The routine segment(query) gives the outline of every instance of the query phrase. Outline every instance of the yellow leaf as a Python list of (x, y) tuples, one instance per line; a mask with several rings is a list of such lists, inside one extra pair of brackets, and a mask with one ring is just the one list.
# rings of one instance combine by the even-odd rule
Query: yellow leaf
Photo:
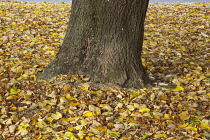
[(85, 140), (91, 140), (91, 138), (89, 137), (85, 137)]
[(111, 122), (110, 122), (106, 125), (109, 126), (113, 126), (115, 124)]
[(52, 119), (58, 120), (58, 119), (62, 118), (62, 114), (60, 112), (56, 112), (56, 114), (52, 114)]
[(183, 128), (188, 126), (189, 124), (190, 123), (186, 123), (178, 125), (179, 128)]
[(89, 111), (85, 111), (83, 114), (83, 116), (88, 117), (94, 117), (93, 113)]
[(182, 86), (178, 86), (174, 89), (172, 90), (174, 91), (184, 91), (184, 88)]
[(210, 124), (210, 121), (208, 120), (203, 120), (199, 123), (201, 123), (200, 126), (200, 128), (209, 129), (210, 129), (209, 122)]
[(23, 71), (22, 66), (18, 66), (20, 67), (17, 67), (16, 72), (18, 73), (22, 73)]
[(200, 127), (201, 128), (206, 129), (210, 129), (210, 126), (205, 124), (201, 124)]
[(156, 137), (159, 138), (167, 138), (167, 135), (165, 134), (157, 134)]
[(121, 140), (130, 140), (130, 138), (126, 137), (121, 137)]
[(72, 88), (69, 86), (65, 87), (62, 89), (66, 92), (67, 92)]
[(199, 66), (195, 68), (198, 70), (202, 70), (203, 69)]
[(203, 75), (199, 77), (201, 78), (199, 79), (205, 79), (207, 77)]
[(93, 136), (95, 134), (91, 133), (88, 133), (88, 136)]
[(188, 64), (183, 64), (184, 67), (188, 67), (190, 65)]
[(119, 120), (123, 120), (127, 118), (125, 116), (121, 116), (120, 115)]
[(46, 118), (47, 121), (51, 123), (53, 120), (50, 116), (49, 118)]
[(13, 111), (17, 110), (17, 107), (15, 106), (13, 106), (9, 108), (11, 109), (9, 110)]
[(118, 137), (120, 134), (120, 132), (109, 131), (108, 134), (112, 137)]
[(146, 108), (143, 108), (139, 109), (139, 111), (145, 113), (146, 112), (150, 112), (150, 109)]
[(190, 62), (191, 66), (192, 65), (196, 64), (194, 62)]
[(50, 33), (53, 35), (58, 35), (58, 33)]
[(59, 35), (58, 38), (64, 38), (64, 36), (63, 35)]
[(36, 75), (32, 75), (33, 79), (33, 81), (36, 81), (37, 80), (37, 76)]
[(194, 131), (197, 131), (197, 128), (196, 127), (188, 126), (187, 128)]
[(24, 111), (25, 109), (25, 107), (18, 107), (18, 112)]
[(132, 93), (130, 95), (131, 98), (138, 96), (140, 93), (140, 91), (132, 91)]
[(130, 131), (129, 134), (133, 135), (137, 132), (132, 131)]
[(75, 102), (70, 102), (69, 106), (75, 107), (79, 105), (81, 103)]
[(205, 26), (203, 25), (201, 26), (198, 27), (200, 28), (205, 28)]
[(70, 131), (73, 131), (75, 129), (72, 127), (67, 129)]
[(133, 123), (137, 123), (135, 124), (139, 123), (139, 122), (131, 118), (130, 117), (129, 122)]
[(93, 129), (95, 129), (99, 131), (107, 131), (107, 127), (105, 126), (98, 126)]
[(67, 136), (74, 135), (70, 132), (66, 132), (65, 131), (64, 136)]
[(186, 112), (184, 112), (179, 115), (179, 116), (181, 120), (188, 120), (190, 118), (190, 114), (189, 116)]
[(160, 96), (160, 99), (165, 101), (168, 100), (166, 96)]
[(139, 138), (139, 140), (143, 140), (148, 138), (150, 136), (147, 134)]
[(22, 90), (16, 88), (12, 88), (11, 87), (10, 92), (9, 94), (13, 95), (18, 93)]
[(79, 138), (79, 140), (81, 140), (85, 137), (80, 135)]
[(66, 96), (66, 99), (71, 99), (71, 95), (70, 94), (66, 94), (65, 98)]
[(177, 107), (178, 110), (182, 110), (183, 108), (184, 107), (180, 104), (178, 104)]
[(184, 6), (180, 5), (175, 8), (182, 8)]
[(200, 134), (196, 133), (194, 133), (193, 136), (197, 138), (201, 136)]
[(67, 121), (75, 121), (75, 118), (69, 117), (68, 119), (67, 117)]
[(151, 27), (155, 27), (157, 25), (155, 24), (149, 24), (146, 26)]
[(170, 119), (169, 114), (164, 114), (164, 119)]

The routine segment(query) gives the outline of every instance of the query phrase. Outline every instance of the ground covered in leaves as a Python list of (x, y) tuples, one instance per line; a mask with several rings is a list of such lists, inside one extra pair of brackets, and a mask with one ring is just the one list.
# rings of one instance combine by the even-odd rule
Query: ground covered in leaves
[[(1, 0), (0, 5), (1, 9), (0, 26), (0, 97), (0, 139), (11, 140), (29, 140), (33, 139), (58, 140), (75, 140), (79, 139), (90, 140), (100, 140), (115, 139), (124, 140), (137, 139), (141, 140), (145, 139), (190, 140), (210, 140), (210, 74), (209, 69), (210, 59), (210, 3), (182, 4), (151, 4), (148, 9), (145, 30), (145, 36), (143, 56), (143, 62), (148, 71), (150, 78), (156, 80), (155, 86), (150, 89), (141, 89), (137, 90), (125, 89), (102, 89), (88, 85), (89, 78), (82, 76), (59, 76), (49, 81), (37, 81), (35, 75), (38, 71), (42, 71), (52, 60), (55, 56), (64, 37), (70, 13), (71, 7), (70, 3), (42, 3), (20, 2), (2, 2)], [(175, 87), (170, 86), (169, 82), (175, 84)]]

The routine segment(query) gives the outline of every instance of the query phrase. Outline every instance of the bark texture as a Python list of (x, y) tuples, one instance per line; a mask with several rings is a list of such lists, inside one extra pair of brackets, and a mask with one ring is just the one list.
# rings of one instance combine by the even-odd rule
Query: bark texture
[(141, 56), (144, 28), (144, 22), (149, 0), (73, 0), (72, 7), (72, 11), (66, 35), (63, 43), (59, 51), (55, 60), (47, 67), (43, 73), (38, 76), (39, 79), (49, 79), (57, 75), (61, 74), (76, 75), (74, 74), (82, 75), (86, 75), (94, 81), (105, 83), (111, 83), (119, 85), (123, 87), (129, 87), (140, 88), (145, 86), (149, 83), (149, 79), (147, 76), (141, 61)]

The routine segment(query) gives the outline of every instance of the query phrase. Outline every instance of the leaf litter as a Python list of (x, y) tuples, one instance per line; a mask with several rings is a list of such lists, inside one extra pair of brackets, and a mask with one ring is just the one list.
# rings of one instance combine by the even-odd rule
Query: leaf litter
[(61, 75), (47, 81), (41, 80), (37, 82), (35, 74), (45, 68), (54, 58), (63, 40), (70, 14), (71, 8), (71, 3), (44, 3), (21, 2), (16, 1), (6, 2), (0, 2), (1, 11), (1, 15), (0, 72), (0, 139), (14, 140), (25, 139), (43, 139), (62, 140), (67, 139), (74, 140), (78, 139), (92, 140), (119, 139), (123, 140), (134, 139), (158, 139), (177, 140), (181, 139), (196, 140), (208, 140), (210, 136), (210, 84), (209, 80), (210, 76), (209, 69), (210, 59), (210, 33), (210, 3), (166, 4), (162, 3), (149, 5), (147, 16), (145, 23), (145, 32), (144, 47), (142, 59), (151, 79), (155, 79), (155, 87), (148, 89), (137, 89), (139, 90), (125, 89), (103, 88), (96, 87), (89, 82), (90, 78), (80, 75)]

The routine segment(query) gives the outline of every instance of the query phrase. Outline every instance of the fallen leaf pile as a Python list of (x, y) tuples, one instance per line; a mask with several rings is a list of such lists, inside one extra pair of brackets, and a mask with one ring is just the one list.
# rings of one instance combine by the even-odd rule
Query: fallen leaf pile
[(33, 139), (58, 140), (104, 140), (111, 139), (122, 140), (139, 139), (158, 140), (162, 139), (173, 140), (206, 140), (210, 139), (210, 74), (209, 70), (210, 60), (210, 3), (172, 4), (150, 4), (149, 7), (145, 24), (145, 35), (143, 55), (143, 62), (148, 71), (150, 78), (156, 80), (154, 88), (137, 90), (127, 89), (97, 88), (91, 85), (88, 77), (73, 75), (69, 76), (65, 75), (59, 76), (47, 81), (41, 80), (37, 82), (35, 74), (39, 71), (42, 71), (54, 58), (64, 37), (71, 10), (71, 3), (47, 3), (17, 2), (1, 2), (0, 3), (1, 10), (0, 25), (0, 93), (0, 139), (11, 140), (29, 140)]

